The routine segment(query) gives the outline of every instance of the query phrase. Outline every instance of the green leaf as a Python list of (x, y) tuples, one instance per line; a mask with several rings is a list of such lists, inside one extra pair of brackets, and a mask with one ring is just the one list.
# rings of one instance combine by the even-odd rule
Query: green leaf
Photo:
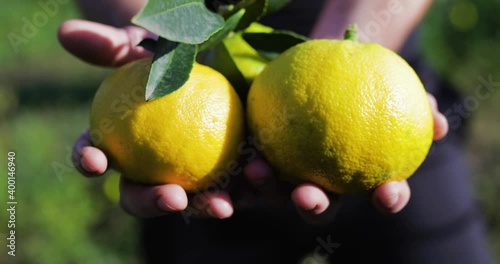
[(243, 0), (234, 6), (232, 10), (224, 14), (225, 17), (231, 16), (238, 11), (242, 9), (246, 10), (245, 14), (234, 31), (242, 30), (246, 28), (253, 22), (260, 20), (266, 12), (269, 0)]
[(203, 0), (149, 0), (137, 15), (132, 18), (132, 22), (164, 38), (177, 42), (192, 44), (199, 44), (205, 41), (216, 32), (223, 28), (224, 24), (224, 18), (208, 9), (205, 5)]
[(167, 95), (182, 87), (188, 79), (194, 63), (197, 51), (196, 45), (175, 42), (160, 38), (157, 44), (146, 88), (146, 92), (145, 96), (147, 101)]
[(290, 3), (291, 0), (269, 0), (269, 3), (265, 15), (269, 15), (278, 11)]
[(245, 13), (246, 11), (245, 9), (241, 9), (226, 20), (225, 25), (224, 27), (213, 35), (206, 41), (199, 45), (198, 50), (201, 51), (205, 50), (214, 46), (221, 42), (230, 32), (234, 30)]
[(243, 103), (245, 103), (247, 95), (249, 88), (249, 86), (236, 64), (233, 57), (229, 51), (225, 43), (221, 42), (216, 46), (214, 50), (215, 54), (214, 56), (218, 58), (209, 65), (214, 69), (218, 71), (226, 77), (232, 85), (236, 91)]
[(264, 57), (269, 60), (272, 60), (288, 49), (296, 45), (308, 40), (308, 38), (290, 31), (276, 30), (270, 33), (243, 33), (242, 36), (248, 43)]

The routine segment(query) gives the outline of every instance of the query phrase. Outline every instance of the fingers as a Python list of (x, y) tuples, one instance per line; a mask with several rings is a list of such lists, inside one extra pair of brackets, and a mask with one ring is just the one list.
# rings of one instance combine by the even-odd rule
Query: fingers
[[(291, 198), (296, 206), (299, 213), (307, 222), (314, 224), (327, 224), (333, 220), (340, 206), (339, 198), (334, 196), (329, 197), (322, 189), (312, 184), (307, 183), (299, 186), (292, 192)], [(407, 181), (403, 181), (401, 182), (390, 182), (382, 185), (374, 191), (372, 198), (374, 205), (378, 210), (384, 213), (396, 213), (402, 210), (409, 202), (411, 192)]]
[(176, 184), (156, 185), (152, 186), (139, 184), (133, 182), (121, 176), (120, 185), (120, 204), (125, 211), (132, 215), (146, 218), (159, 216), (183, 210), (187, 207), (188, 201), (186, 193), (182, 187)]
[(118, 66), (137, 59), (152, 56), (152, 53), (137, 45), (143, 38), (157, 38), (153, 34), (140, 27), (132, 26), (121, 28), (117, 28), (94, 22), (82, 20), (68, 20), (61, 24), (58, 31), (58, 37), (61, 44), (68, 51), (84, 61), (94, 64), (104, 66)]
[(437, 101), (434, 96), (428, 93), (429, 102), (430, 102), (432, 110), (434, 122), (434, 135), (433, 139), (435, 140), (439, 140), (445, 137), (448, 132), (449, 128), (448, 122), (446, 118), (443, 114), (439, 112), (438, 107)]
[(81, 135), (75, 144), (73, 148), (72, 157), (73, 162), (77, 170), (82, 174), (89, 177), (100, 175), (104, 173), (107, 169), (107, 159), (104, 153), (100, 150), (92, 146), (90, 139), (90, 135), (88, 130)]
[[(171, 184), (150, 186), (135, 183), (127, 179), (122, 177), (120, 184), (120, 204), (124, 210), (133, 215), (141, 217), (153, 217), (184, 210), (187, 206), (188, 200), (185, 190), (180, 185)], [(76, 167), (83, 175), (91, 177), (103, 174), (107, 168), (107, 159), (102, 151), (92, 146), (89, 131), (85, 131), (79, 138), (73, 148), (73, 161)], [(227, 192), (221, 190), (216, 193), (210, 193), (206, 192), (197, 194), (193, 199), (192, 203), (196, 209), (200, 212), (199, 216), (207, 216), (219, 218), (226, 218), (231, 217), (234, 211), (231, 199)]]
[(101, 175), (106, 171), (107, 167), (107, 159), (102, 151), (94, 147), (90, 146), (83, 147), (80, 153), (81, 155), (81, 167), (87, 172), (92, 175)]
[(244, 171), (244, 173), (247, 178), (252, 185), (259, 187), (266, 185), (271, 181), (273, 180), (273, 173), (272, 169), (264, 160), (260, 159), (256, 159), (245, 166)]
[(320, 188), (312, 184), (307, 183), (298, 186), (291, 194), (291, 198), (295, 205), (300, 215), (308, 222), (314, 224), (327, 224), (333, 220), (339, 207), (339, 203), (337, 197), (330, 197)]
[(231, 217), (234, 211), (233, 205), (231, 199), (229, 195), (226, 191), (221, 190), (216, 193), (211, 193), (205, 192), (196, 194), (193, 198), (191, 203), (198, 212), (195, 216), (201, 217), (205, 217), (207, 216), (222, 219)]
[(277, 180), (271, 167), (266, 161), (260, 158), (258, 158), (253, 161), (249, 163), (243, 168), (243, 172), (251, 186), (256, 189), (259, 195), (264, 201), (268, 206), (275, 207), (280, 206), (284, 202), (286, 197), (283, 193), (279, 188)]
[(402, 210), (407, 204), (410, 198), (411, 191), (409, 186), (406, 180), (401, 182), (392, 182), (386, 183), (377, 188), (373, 193), (372, 200), (375, 207), (380, 211), (386, 213), (396, 213)]
[(224, 191), (220, 191), (216, 193), (199, 193), (193, 196), (192, 199), (188, 199), (188, 195), (182, 187), (176, 184), (154, 185), (144, 185), (136, 183), (122, 177), (120, 183), (120, 205), (126, 212), (137, 217), (150, 218), (164, 215), (185, 210), (189, 204), (191, 207), (190, 212), (196, 217), (213, 217), (222, 219), (231, 217), (234, 211), (230, 197), (228, 193)]

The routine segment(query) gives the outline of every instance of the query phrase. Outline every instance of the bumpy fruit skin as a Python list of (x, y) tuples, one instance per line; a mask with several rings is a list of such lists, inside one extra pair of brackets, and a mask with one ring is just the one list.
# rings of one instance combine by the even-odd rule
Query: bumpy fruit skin
[(148, 184), (176, 183), (188, 190), (200, 189), (217, 179), (229, 164), (236, 162), (239, 156), (237, 147), (244, 139), (244, 114), (241, 102), (230, 84), (223, 75), (208, 67), (195, 63), (189, 79), (184, 86), (169, 95), (147, 102), (144, 97), (151, 61), (150, 59), (142, 59), (122, 66), (105, 79), (96, 93), (92, 104), (90, 116), (90, 126), (93, 143), (105, 152), (110, 161), (111, 166), (133, 181)]
[(431, 145), (433, 136), (433, 119), (430, 105), (422, 83), (412, 68), (397, 54), (377, 44), (367, 44), (346, 40), (310, 40), (289, 49), (269, 64), (253, 83), (249, 92), (247, 114), (249, 128), (252, 135), (256, 136), (262, 145), (262, 153), (283, 179), (296, 183), (305, 181), (315, 183), (329, 191), (341, 194), (358, 194), (367, 192), (388, 181), (398, 181), (409, 178), (425, 159)]

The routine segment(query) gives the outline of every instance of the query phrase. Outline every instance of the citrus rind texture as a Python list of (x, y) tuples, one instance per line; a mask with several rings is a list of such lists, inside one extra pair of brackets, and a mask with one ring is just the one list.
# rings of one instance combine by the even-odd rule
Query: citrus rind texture
[(409, 178), (424, 160), (432, 143), (433, 125), (431, 109), (422, 83), (412, 68), (397, 54), (377, 44), (366, 44), (343, 40), (311, 40), (291, 48), (269, 64), (253, 83), (249, 92), (247, 114), (250, 133), (257, 137), (263, 147), (262, 153), (283, 179), (295, 182), (313, 182), (329, 191), (341, 194), (356, 194), (370, 191), (387, 181), (398, 181)]
[(96, 93), (91, 109), (90, 127), (93, 143), (105, 152), (110, 161), (111, 167), (119, 171), (126, 177), (136, 182), (147, 184), (162, 184), (171, 183), (178, 184), (187, 190), (194, 190), (202, 188), (207, 184), (216, 180), (228, 163), (238, 159), (237, 145), (243, 140), (244, 130), (244, 120), (242, 104), (230, 84), (223, 75), (206, 66), (195, 63), (188, 81), (180, 89), (163, 97), (146, 102), (144, 97), (146, 84), (152, 59), (142, 59), (123, 66), (106, 78)]

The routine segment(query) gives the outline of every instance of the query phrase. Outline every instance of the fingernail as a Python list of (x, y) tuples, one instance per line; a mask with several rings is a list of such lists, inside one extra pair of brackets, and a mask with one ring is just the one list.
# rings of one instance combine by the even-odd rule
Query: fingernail
[(437, 120), (438, 118), (437, 122), (441, 125), (442, 123), (442, 125), (446, 125), (448, 122), (447, 118), (442, 114), (440, 113), (437, 114)]
[(161, 211), (170, 212), (175, 211), (179, 211), (167, 203), (164, 199), (160, 198), (157, 201), (157, 206)]
[(386, 206), (389, 209), (391, 209), (398, 203), (399, 199), (399, 194), (397, 193), (392, 195), (391, 195), (387, 201)]
[(435, 131), (434, 138), (436, 140), (440, 140), (444, 137), (445, 137), (448, 132), (448, 121), (446, 117), (445, 116), (441, 114), (437, 114), (436, 119), (436, 123), (434, 126)]
[(399, 185), (394, 183), (391, 187), (386, 199), (384, 207), (390, 209), (396, 205), (398, 203), (399, 199), (400, 186)]

